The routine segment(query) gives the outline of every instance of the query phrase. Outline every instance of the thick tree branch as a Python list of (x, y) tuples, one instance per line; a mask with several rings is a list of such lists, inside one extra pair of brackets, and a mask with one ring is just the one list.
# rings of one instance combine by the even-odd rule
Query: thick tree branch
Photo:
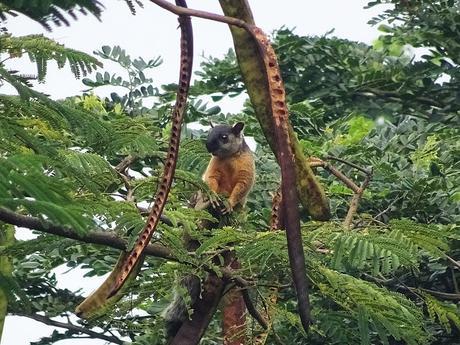
[(192, 318), (185, 321), (174, 338), (171, 340), (170, 345), (193, 345), (198, 344), (200, 340), (207, 328), (216, 310), (222, 295), (225, 285), (224, 280), (212, 274), (210, 274), (205, 281), (201, 298), (194, 303), (192, 307), (194, 311)]
[[(48, 221), (33, 217), (21, 215), (9, 210), (0, 207), (0, 220), (13, 225), (39, 231), (88, 243), (104, 245), (121, 250), (127, 250), (127, 241), (117, 236), (113, 233), (109, 232), (96, 231), (85, 234), (80, 234), (68, 228), (55, 225)], [(148, 255), (172, 260), (174, 259), (169, 249), (163, 246), (156, 244), (151, 244), (146, 247), (145, 254)]]
[(69, 330), (76, 333), (88, 334), (92, 338), (102, 339), (102, 340), (121, 345), (125, 343), (125, 342), (118, 338), (114, 336), (108, 336), (88, 329), (83, 327), (77, 326), (73, 324), (69, 323), (65, 323), (53, 320), (51, 318), (37, 314), (23, 314), (19, 313), (15, 315), (26, 317), (51, 326), (68, 329)]
[(125, 157), (124, 157), (116, 167), (115, 165), (115, 170), (121, 173), (125, 171), (131, 164), (135, 162), (137, 158), (135, 156), (129, 155)]

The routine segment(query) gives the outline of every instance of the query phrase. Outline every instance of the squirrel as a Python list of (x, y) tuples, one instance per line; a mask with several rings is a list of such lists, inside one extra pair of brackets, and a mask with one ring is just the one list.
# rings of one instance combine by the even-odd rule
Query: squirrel
[[(219, 194), (227, 198), (227, 203), (221, 211), (221, 214), (231, 213), (235, 208), (244, 206), (248, 194), (253, 186), (255, 179), (255, 163), (253, 154), (243, 137), (244, 122), (239, 122), (232, 126), (226, 125), (219, 125), (212, 127), (207, 136), (206, 147), (212, 157), (202, 178), (214, 193)], [(180, 328), (183, 322), (187, 320), (188, 315), (186, 303), (180, 293), (177, 290), (174, 294), (173, 300), (163, 313), (166, 326), (167, 337), (170, 338), (174, 337)], [(200, 285), (200, 280), (195, 276), (191, 276), (182, 277), (180, 284), (184, 290), (186, 289), (191, 299), (192, 306), (198, 298), (201, 290)], [(211, 200), (211, 206), (216, 208), (216, 202)]]
[(213, 192), (228, 197), (228, 204), (223, 211), (224, 214), (233, 211), (233, 208), (238, 205), (244, 206), (246, 198), (254, 183), (255, 179), (255, 166), (253, 154), (244, 139), (242, 131), (244, 127), (244, 122), (238, 122), (233, 126), (223, 125), (219, 125), (212, 128), (208, 135), (206, 146), (207, 150), (213, 155), (204, 174), (203, 179), (208, 185)]

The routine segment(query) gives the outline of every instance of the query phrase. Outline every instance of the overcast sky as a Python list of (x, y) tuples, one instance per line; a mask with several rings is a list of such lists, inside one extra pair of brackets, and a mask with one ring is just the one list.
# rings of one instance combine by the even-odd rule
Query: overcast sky
[[(71, 48), (91, 53), (104, 45), (120, 45), (133, 57), (141, 56), (147, 59), (158, 56), (163, 57), (164, 63), (153, 71), (152, 76), (156, 85), (176, 82), (178, 73), (179, 33), (175, 16), (158, 7), (145, 1), (145, 9), (138, 8), (137, 16), (131, 15), (123, 0), (102, 0), (106, 8), (100, 22), (93, 17), (82, 17), (70, 27), (54, 28), (52, 33), (47, 32), (38, 24), (20, 17), (9, 20), (6, 26), (15, 35), (25, 35), (35, 33), (42, 33)], [(298, 35), (322, 35), (334, 28), (334, 35), (343, 38), (370, 43), (378, 36), (377, 29), (369, 26), (366, 21), (385, 9), (381, 7), (364, 10), (367, 0), (285, 0), (281, 1), (249, 0), (257, 25), (267, 33), (284, 26), (295, 29)], [(227, 25), (194, 18), (193, 23), (195, 47), (195, 71), (204, 56), (222, 57), (233, 44)], [(51, 334), (53, 328), (26, 318), (16, 317), (7, 317), (1, 345), (27, 345), (43, 336)], [(39, 90), (58, 98), (75, 95), (85, 88), (67, 69), (58, 70), (51, 61), (46, 83), (36, 86)], [(102, 278), (83, 279), (81, 272), (74, 271), (60, 276), (59, 285), (75, 291), (83, 287), (86, 294), (101, 282)], [(217, 0), (188, 0), (189, 7), (217, 13), (221, 13)], [(23, 73), (36, 74), (34, 66), (26, 58), (8, 65), (18, 69)], [(79, 340), (58, 342), (57, 345), (91, 345), (106, 344), (102, 341), (85, 339)], [(12, 90), (2, 87), (1, 94)], [(65, 272), (66, 268), (59, 268), (59, 272)]]

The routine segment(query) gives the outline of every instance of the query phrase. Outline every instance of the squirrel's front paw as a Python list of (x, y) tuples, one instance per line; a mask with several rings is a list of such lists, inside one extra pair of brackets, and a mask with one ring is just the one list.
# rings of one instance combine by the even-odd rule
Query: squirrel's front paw
[(223, 203), (222, 199), (217, 193), (213, 192), (212, 191), (209, 195), (209, 201), (213, 209), (219, 209)]
[(231, 213), (233, 210), (233, 208), (230, 203), (226, 200), (223, 203), (223, 208), (221, 208), (221, 214), (223, 215)]

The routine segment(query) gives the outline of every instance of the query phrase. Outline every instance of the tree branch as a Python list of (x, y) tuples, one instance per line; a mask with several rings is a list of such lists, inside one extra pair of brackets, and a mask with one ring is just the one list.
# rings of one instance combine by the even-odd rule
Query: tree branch
[(168, 345), (174, 345), (197, 344), (206, 330), (216, 310), (225, 286), (223, 279), (220, 278), (213, 274), (210, 274), (207, 278), (204, 284), (203, 290), (201, 294), (201, 298), (194, 303), (192, 307), (194, 311), (192, 319), (188, 319), (183, 323), (178, 332)]
[(359, 202), (363, 194), (365, 189), (368, 185), (370, 181), (372, 176), (372, 172), (370, 172), (366, 175), (365, 179), (358, 192), (354, 194), (352, 200), (351, 200), (349, 209), (343, 224), (345, 228), (350, 228), (353, 217), (357, 210)]
[(202, 18), (224, 23), (235, 26), (240, 27), (246, 27), (248, 24), (244, 21), (240, 19), (232, 17), (224, 16), (217, 14), (209, 12), (187, 8), (185, 7), (177, 6), (164, 0), (149, 0), (152, 2), (166, 10), (173, 13), (177, 15), (190, 16)]
[(330, 156), (326, 156), (326, 159), (330, 160), (334, 160), (350, 166), (362, 172), (367, 175), (371, 172), (367, 170), (354, 163), (353, 163), (341, 158), (329, 155)]
[(448, 260), (455, 266), (460, 269), (460, 261), (457, 261), (451, 257), (447, 255), (445, 255)]
[(312, 167), (321, 167), (328, 171), (335, 176), (340, 180), (349, 188), (355, 193), (359, 193), (359, 188), (355, 183), (336, 168), (330, 164), (319, 159), (315, 158), (313, 160), (309, 160), (309, 165)]
[(67, 329), (76, 333), (88, 334), (91, 338), (95, 338), (104, 340), (113, 343), (123, 345), (125, 341), (123, 341), (117, 337), (113, 336), (108, 336), (88, 329), (83, 327), (77, 326), (73, 324), (69, 323), (65, 323), (53, 320), (51, 318), (37, 314), (27, 314), (17, 313), (16, 315), (30, 318), (39, 322), (52, 326)]
[(246, 287), (240, 290), (242, 291), (241, 292), (247, 309), (249, 313), (260, 325), (264, 330), (268, 330), (268, 325), (266, 321), (263, 317), (259, 312), (253, 303), (250, 297), (249, 292)]
[[(96, 231), (85, 234), (78, 233), (68, 228), (55, 225), (51, 222), (34, 217), (21, 215), (9, 210), (0, 207), (0, 220), (13, 225), (39, 231), (88, 243), (104, 245), (121, 250), (127, 250), (127, 241), (117, 236), (113, 233), (109, 232)], [(156, 244), (150, 244), (146, 247), (145, 254), (151, 256), (174, 260), (171, 251), (166, 247)]]

